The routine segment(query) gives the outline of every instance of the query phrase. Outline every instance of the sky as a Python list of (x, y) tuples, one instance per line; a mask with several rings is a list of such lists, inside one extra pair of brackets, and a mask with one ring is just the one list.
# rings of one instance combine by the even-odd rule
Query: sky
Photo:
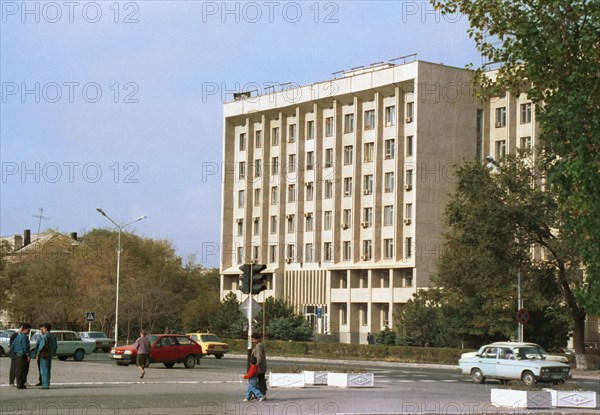
[(266, 85), (290, 83), (302, 85), (333, 79), (334, 72), (417, 53), (417, 59), (460, 67), (481, 64), (481, 59), (467, 34), (468, 22), (464, 15), (442, 16), (426, 1), (286, 1), (227, 2), (219, 1), (1, 1), (0, 44), (0, 76), (2, 91), (0, 114), (0, 236), (51, 230), (82, 235), (96, 228), (115, 229), (114, 225), (96, 211), (97, 206), (122, 226), (145, 214), (147, 218), (124, 229), (145, 237), (170, 241), (183, 259), (195, 254), (196, 262), (206, 267), (219, 266), (222, 152), (224, 102), (231, 101), (233, 92), (252, 90), (267, 92)]

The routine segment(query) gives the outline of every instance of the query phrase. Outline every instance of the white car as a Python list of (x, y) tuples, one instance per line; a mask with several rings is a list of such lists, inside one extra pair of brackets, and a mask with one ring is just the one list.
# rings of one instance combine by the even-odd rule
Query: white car
[[(544, 349), (539, 345), (535, 343), (521, 343), (530, 347), (538, 348), (544, 359), (551, 361), (555, 361), (563, 363), (568, 364), (568, 358), (564, 356), (550, 354)], [(462, 358), (467, 357), (471, 357), (475, 356), (478, 352), (468, 352), (461, 355)], [(490, 344), (493, 345), (518, 344), (515, 342), (497, 342)]]
[(499, 379), (500, 381), (521, 380), (529, 386), (539, 382), (550, 382), (555, 384), (569, 379), (570, 366), (564, 363), (545, 359), (538, 345), (530, 343), (498, 342), (483, 346), (475, 353), (466, 353), (462, 355), (459, 364), (463, 374), (470, 375), (475, 383), (482, 383), (487, 379)]
[(83, 341), (89, 342), (95, 344), (95, 350), (102, 350), (106, 353), (110, 352), (111, 348), (115, 346), (115, 340), (107, 337), (105, 333), (97, 331), (88, 331), (84, 332), (80, 332), (79, 335)]
[[(71, 357), (76, 361), (82, 361), (86, 354), (92, 354), (95, 348), (95, 344), (81, 340), (78, 334), (72, 331), (64, 330), (52, 330), (51, 332), (56, 337), (57, 343), (57, 348), (56, 355), (61, 362)], [(33, 349), (41, 336), (40, 331), (31, 336), (31, 348)]]

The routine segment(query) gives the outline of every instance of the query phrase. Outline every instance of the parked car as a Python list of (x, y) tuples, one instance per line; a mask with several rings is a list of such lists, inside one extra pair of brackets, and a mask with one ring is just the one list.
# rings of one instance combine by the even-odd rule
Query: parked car
[[(61, 362), (71, 357), (76, 361), (82, 361), (86, 354), (92, 354), (95, 349), (95, 344), (88, 342), (82, 340), (76, 332), (64, 330), (52, 330), (51, 333), (57, 338), (57, 350), (56, 355)], [(41, 336), (41, 332), (37, 331), (31, 335), (31, 348), (34, 349)]]
[(88, 342), (95, 343), (95, 351), (99, 350), (103, 350), (104, 352), (108, 353), (115, 344), (115, 340), (107, 337), (105, 333), (97, 331), (87, 331), (81, 332), (79, 334), (82, 340)]
[[(183, 363), (186, 368), (194, 368), (196, 364), (202, 356), (202, 347), (187, 335), (169, 334), (151, 334), (146, 336), (150, 340), (151, 348), (150, 363), (163, 363), (165, 367), (169, 368), (173, 367), (176, 363)], [(137, 352), (134, 344), (118, 347), (113, 347), (111, 351), (111, 359), (115, 361), (119, 365), (123, 365), (136, 364)]]
[(201, 346), (204, 353), (204, 355), (214, 355), (218, 359), (222, 358), (224, 354), (229, 351), (229, 345), (226, 343), (221, 341), (216, 334), (208, 333), (188, 333), (187, 335), (189, 336)]
[(8, 329), (0, 331), (0, 357), (4, 355), (8, 355), (9, 349), (10, 338), (13, 333), (17, 331), (17, 329)]
[[(550, 354), (544, 349), (539, 345), (535, 343), (522, 343), (530, 347), (538, 348), (542, 356), (547, 360), (556, 361), (568, 364), (568, 358), (564, 356)], [(479, 352), (469, 352), (461, 355), (461, 357), (470, 357), (474, 356)], [(493, 345), (516, 344), (515, 342), (514, 342), (497, 342), (490, 344)]]
[(473, 352), (462, 354), (459, 364), (463, 374), (469, 374), (475, 383), (482, 383), (487, 379), (499, 379), (500, 381), (521, 380), (528, 386), (532, 385), (539, 381), (556, 383), (563, 382), (569, 378), (570, 369), (569, 365), (559, 362), (545, 359), (538, 345), (527, 343), (505, 342), (507, 343), (499, 342), (483, 346), (473, 356)]

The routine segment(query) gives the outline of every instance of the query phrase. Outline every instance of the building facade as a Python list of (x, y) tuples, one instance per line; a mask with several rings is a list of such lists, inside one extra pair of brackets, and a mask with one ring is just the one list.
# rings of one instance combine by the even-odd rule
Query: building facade
[(453, 191), (453, 171), (458, 164), (491, 155), (497, 159), (515, 147), (533, 145), (535, 135), (532, 110), (523, 97), (513, 98), (508, 95), (482, 104), (473, 97), (470, 73), (463, 69), (415, 60), (404, 64), (383, 64), (347, 71), (332, 80), (254, 97), (246, 94), (224, 105), (224, 166), (222, 202), (221, 296), (234, 292), (243, 299), (238, 287), (239, 266), (253, 261), (266, 264), (273, 276), (267, 283), (267, 289), (257, 297), (259, 302), (268, 296), (285, 299), (313, 321), (316, 332), (338, 334), (341, 342), (366, 343), (367, 332), (378, 332), (386, 327), (394, 327), (394, 311), (405, 304), (417, 290), (428, 287), (442, 248), (443, 214), (449, 193)]

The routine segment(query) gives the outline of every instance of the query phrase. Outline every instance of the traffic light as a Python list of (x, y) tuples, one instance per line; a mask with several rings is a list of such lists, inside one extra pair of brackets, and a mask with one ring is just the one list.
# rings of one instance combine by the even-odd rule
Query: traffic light
[(250, 292), (250, 275), (252, 267), (250, 264), (245, 264), (239, 267), (239, 268), (242, 272), (242, 273), (239, 277), (239, 289), (245, 294), (249, 294)]
[(254, 264), (252, 267), (252, 294), (258, 294), (266, 289), (265, 280), (266, 282), (267, 275), (260, 272), (268, 267), (264, 264)]

